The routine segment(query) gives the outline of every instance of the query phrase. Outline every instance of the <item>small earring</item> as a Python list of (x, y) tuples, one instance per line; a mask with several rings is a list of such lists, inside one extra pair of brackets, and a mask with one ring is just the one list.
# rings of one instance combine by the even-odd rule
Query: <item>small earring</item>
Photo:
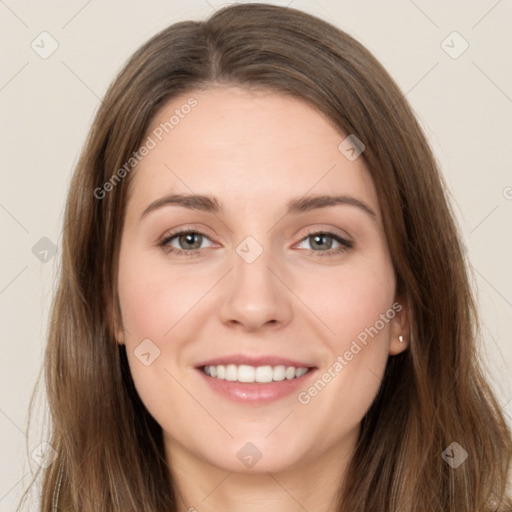
[(404, 342), (403, 341), (403, 337), (404, 336), (400, 335), (398, 337), (400, 343)]

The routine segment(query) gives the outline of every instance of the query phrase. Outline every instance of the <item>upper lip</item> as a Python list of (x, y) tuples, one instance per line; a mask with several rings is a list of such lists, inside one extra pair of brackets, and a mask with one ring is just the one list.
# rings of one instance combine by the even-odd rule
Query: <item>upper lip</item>
[(214, 358), (206, 360), (198, 364), (197, 369), (205, 366), (226, 365), (230, 364), (239, 365), (247, 365), (256, 367), (263, 366), (276, 366), (283, 365), (289, 367), (291, 366), (297, 368), (314, 368), (312, 364), (299, 361), (275, 355), (269, 355), (251, 356), (240, 354), (234, 354)]

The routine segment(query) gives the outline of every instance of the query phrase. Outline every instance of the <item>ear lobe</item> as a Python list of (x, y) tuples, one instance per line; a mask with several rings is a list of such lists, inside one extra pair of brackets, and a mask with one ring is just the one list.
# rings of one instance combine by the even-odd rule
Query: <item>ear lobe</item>
[(117, 313), (118, 309), (114, 307), (111, 314), (111, 323), (114, 337), (119, 345), (124, 345), (124, 329), (122, 325), (122, 322)]
[(119, 324), (118, 319), (117, 321), (116, 315), (112, 315), (113, 333), (115, 339), (118, 344), (123, 345), (124, 343), (124, 332), (123, 328)]
[(118, 344), (123, 345), (124, 343), (124, 331), (120, 317), (119, 308), (114, 304), (114, 300), (111, 293), (104, 293), (106, 309), (106, 320), (111, 336), (115, 339)]
[(406, 301), (401, 297), (398, 298), (393, 305), (393, 309), (396, 313), (394, 318), (391, 321), (389, 352), (390, 355), (396, 355), (402, 352), (408, 348), (410, 341), (410, 320), (409, 309)]

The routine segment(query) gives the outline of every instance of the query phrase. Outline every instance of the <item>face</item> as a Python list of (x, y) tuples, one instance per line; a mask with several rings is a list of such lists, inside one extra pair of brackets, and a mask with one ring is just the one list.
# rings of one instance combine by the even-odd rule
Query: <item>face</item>
[[(377, 193), (362, 157), (353, 158), (354, 152), (338, 148), (345, 137), (321, 114), (302, 101), (273, 92), (251, 92), (240, 88), (221, 87), (184, 95), (166, 104), (152, 122), (144, 141), (149, 149), (132, 175), (119, 256), (118, 289), (122, 327), (116, 330), (117, 342), (125, 344), (135, 386), (148, 411), (162, 427), (168, 456), (230, 471), (274, 471), (310, 466), (327, 454), (341, 455), (356, 442), (360, 422), (376, 396), (389, 355), (405, 350), (407, 317), (405, 307), (395, 295), (395, 278), (384, 231)], [(327, 203), (310, 199), (319, 196), (340, 197)]]

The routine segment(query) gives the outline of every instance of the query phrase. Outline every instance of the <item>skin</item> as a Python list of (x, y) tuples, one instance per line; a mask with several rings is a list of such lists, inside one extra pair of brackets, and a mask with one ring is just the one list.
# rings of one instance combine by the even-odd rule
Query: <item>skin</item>
[[(183, 500), (180, 510), (214, 511), (299, 510), (332, 511), (337, 490), (357, 440), (359, 424), (376, 396), (388, 357), (407, 348), (408, 330), (407, 309), (396, 295), (396, 283), (375, 188), (362, 157), (350, 162), (337, 147), (345, 137), (321, 114), (303, 101), (275, 93), (220, 86), (183, 95), (165, 104), (150, 125), (148, 135), (193, 96), (198, 103), (139, 164), (132, 178), (120, 248), (118, 291), (122, 319), (116, 332), (118, 343), (125, 343), (133, 379), (143, 403), (163, 429), (167, 456)], [(398, 300), (403, 307), (308, 404), (298, 403), (297, 392), (265, 405), (236, 403), (210, 389), (195, 366), (203, 360), (228, 354), (272, 354), (309, 362), (318, 369), (301, 390), (306, 390), (345, 352), (360, 333), (374, 324)], [(298, 214), (284, 214), (287, 201), (307, 194), (346, 194), (361, 200), (377, 214), (375, 218), (353, 205), (337, 205)], [(170, 193), (214, 194), (226, 210), (217, 214), (168, 205), (140, 217), (149, 204)], [(157, 243), (174, 229), (184, 227), (202, 232), (203, 240), (175, 237), (168, 245), (189, 252), (199, 245), (198, 256), (174, 255)], [(250, 234), (264, 251), (250, 264), (238, 255), (235, 248)], [(332, 237), (316, 243), (306, 230), (316, 233), (328, 229), (354, 242), (348, 252), (332, 253), (339, 245)], [(147, 338), (160, 350), (160, 355), (146, 367), (133, 352)], [(251, 469), (244, 466), (236, 454), (247, 442), (252, 442), (263, 456)]]

